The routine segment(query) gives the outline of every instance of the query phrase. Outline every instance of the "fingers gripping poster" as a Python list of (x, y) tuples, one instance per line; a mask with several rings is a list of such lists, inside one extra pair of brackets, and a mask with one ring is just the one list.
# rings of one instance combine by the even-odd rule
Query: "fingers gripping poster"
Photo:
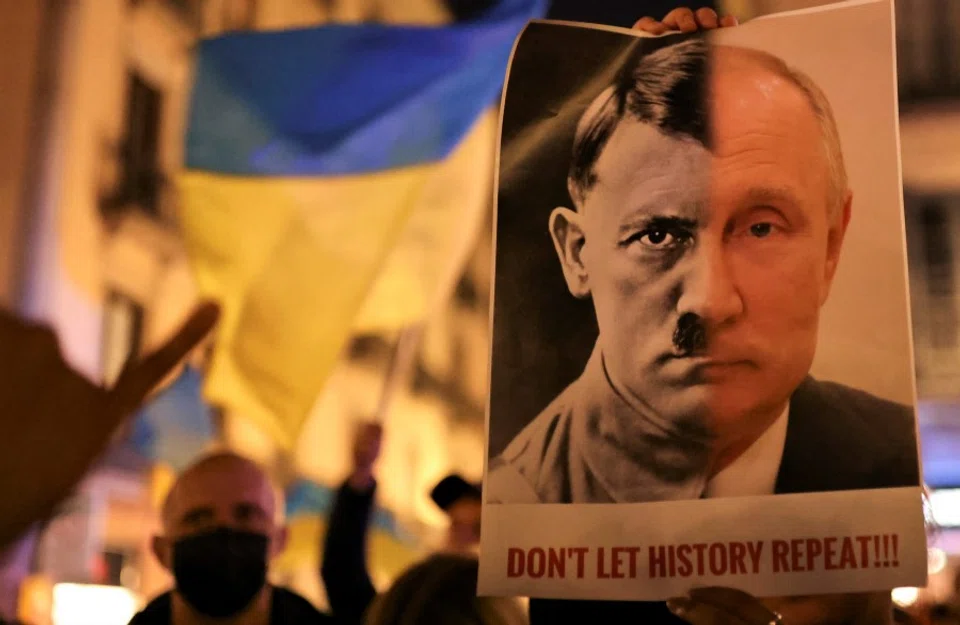
[(532, 22), (517, 41), (505, 91), (499, 156), (491, 381), (480, 594), (587, 599), (660, 600), (698, 586), (728, 586), (766, 597), (886, 589), (925, 584), (926, 554), (917, 446), (899, 156), (892, 3), (876, 0), (784, 14), (706, 34), (644, 37), (635, 32), (552, 22)]

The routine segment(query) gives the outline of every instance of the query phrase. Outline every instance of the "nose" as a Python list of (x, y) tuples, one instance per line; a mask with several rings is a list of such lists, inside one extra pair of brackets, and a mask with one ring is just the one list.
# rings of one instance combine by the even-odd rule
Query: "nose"
[(680, 291), (677, 303), (677, 311), (680, 316), (688, 314), (696, 315), (708, 327), (716, 326), (735, 318), (743, 312), (743, 302), (730, 269), (722, 244), (701, 240), (688, 256), (686, 269), (679, 286)]

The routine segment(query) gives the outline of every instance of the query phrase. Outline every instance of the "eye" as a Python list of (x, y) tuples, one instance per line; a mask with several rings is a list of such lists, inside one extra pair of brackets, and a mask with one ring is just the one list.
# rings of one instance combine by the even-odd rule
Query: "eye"
[(768, 222), (759, 222), (761, 223), (756, 223), (750, 226), (749, 230), (751, 235), (757, 238), (765, 238), (773, 232), (774, 226)]
[(667, 228), (649, 228), (636, 234), (631, 240), (636, 241), (645, 247), (655, 250), (662, 250), (671, 249), (684, 244), (690, 238), (688, 233), (673, 231)]
[(266, 514), (259, 506), (252, 504), (238, 504), (234, 510), (234, 518), (239, 523), (251, 523), (266, 519)]
[(202, 527), (211, 524), (214, 519), (214, 515), (213, 510), (206, 508), (196, 508), (189, 511), (182, 516), (180, 521), (183, 526), (193, 528)]
[(674, 236), (670, 233), (664, 230), (650, 230), (640, 236), (640, 242), (648, 246), (654, 247), (667, 246), (674, 241)]

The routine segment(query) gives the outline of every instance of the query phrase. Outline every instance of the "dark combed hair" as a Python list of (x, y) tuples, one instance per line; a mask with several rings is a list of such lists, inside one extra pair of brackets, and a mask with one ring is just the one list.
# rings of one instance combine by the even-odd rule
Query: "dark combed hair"
[(568, 186), (573, 200), (578, 204), (597, 181), (595, 166), (602, 152), (616, 128), (625, 117), (651, 125), (669, 136), (690, 138), (709, 149), (710, 137), (707, 112), (708, 80), (708, 44), (699, 38), (693, 38), (645, 54), (640, 42), (612, 84), (595, 99), (581, 118), (575, 135), (572, 158), (568, 176)]

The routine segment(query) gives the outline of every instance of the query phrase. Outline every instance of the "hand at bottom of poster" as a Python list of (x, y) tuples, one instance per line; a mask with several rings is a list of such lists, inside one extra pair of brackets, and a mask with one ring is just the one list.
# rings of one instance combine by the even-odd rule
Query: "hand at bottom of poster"
[(891, 622), (892, 613), (889, 593), (838, 594), (761, 600), (740, 590), (716, 587), (705, 587), (691, 590), (688, 596), (671, 599), (667, 603), (668, 608), (678, 617), (693, 625), (796, 625), (834, 623), (846, 623), (858, 625), (885, 625)]
[(745, 592), (728, 588), (701, 588), (690, 591), (689, 597), (675, 598), (668, 601), (667, 606), (676, 616), (685, 620), (694, 625), (716, 625), (735, 622), (750, 625), (778, 625), (784, 621), (782, 615), (764, 605), (761, 601)]

